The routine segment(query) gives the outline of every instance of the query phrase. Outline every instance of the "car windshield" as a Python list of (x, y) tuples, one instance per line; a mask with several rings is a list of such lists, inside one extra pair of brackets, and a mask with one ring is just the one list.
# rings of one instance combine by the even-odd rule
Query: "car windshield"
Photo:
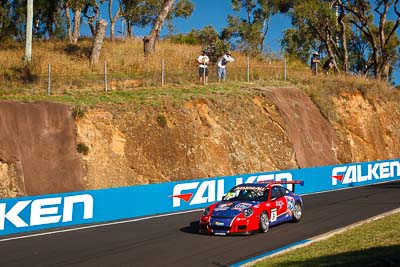
[(258, 186), (237, 186), (231, 190), (224, 196), (223, 200), (236, 201), (266, 201), (268, 196), (268, 192), (267, 188)]

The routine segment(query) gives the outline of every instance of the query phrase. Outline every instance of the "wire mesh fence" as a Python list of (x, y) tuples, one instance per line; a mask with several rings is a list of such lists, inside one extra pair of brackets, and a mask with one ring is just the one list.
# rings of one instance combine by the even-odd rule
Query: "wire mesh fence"
[[(81, 74), (67, 75), (58, 75), (56, 71), (52, 71), (50, 64), (46, 75), (24, 75), (18, 79), (14, 77), (0, 76), (0, 90), (3, 92), (21, 92), (33, 94), (61, 94), (73, 91), (76, 92), (105, 92), (115, 90), (126, 90), (140, 88), (195, 84), (199, 84), (199, 72), (197, 66), (186, 68), (174, 68), (170, 67), (162, 61), (159, 68), (137, 69), (130, 71), (108, 71), (106, 61), (103, 70)], [(237, 82), (249, 82), (275, 80), (288, 80), (295, 79), (311, 72), (308, 68), (288, 68), (283, 62), (276, 64), (259, 64), (238, 66), (233, 64), (227, 67), (227, 80)], [(219, 82), (217, 74), (217, 66), (209, 66), (208, 83), (214, 83)], [(115, 69), (114, 65), (111, 69)]]

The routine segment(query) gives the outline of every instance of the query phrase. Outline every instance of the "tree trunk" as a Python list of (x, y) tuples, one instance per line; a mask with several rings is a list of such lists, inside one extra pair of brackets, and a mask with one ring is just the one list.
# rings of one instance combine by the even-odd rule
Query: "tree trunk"
[(348, 53), (347, 34), (347, 27), (346, 23), (344, 19), (346, 15), (345, 14), (344, 7), (342, 1), (338, 1), (338, 2), (340, 9), (340, 16), (338, 17), (338, 21), (340, 26), (341, 36), (342, 45), (343, 53), (343, 68), (342, 68), (345, 74), (348, 72), (349, 68), (349, 57)]
[(132, 22), (130, 20), (126, 20), (126, 36), (130, 38), (132, 37), (132, 27), (133, 29)]
[(76, 44), (80, 36), (80, 31), (81, 13), (81, 9), (79, 8), (73, 10), (74, 12), (74, 27), (72, 35), (72, 39), (71, 40), (73, 44)]
[(90, 63), (92, 67), (96, 66), (98, 63), (105, 34), (107, 25), (107, 22), (104, 20), (98, 20), (96, 24), (96, 34), (94, 39), (92, 51), (90, 59), (91, 61)]
[(88, 23), (92, 36), (95, 36), (96, 34), (96, 26), (94, 25), (94, 21), (96, 20), (88, 20)]
[(69, 14), (70, 10), (70, 7), (67, 3), (65, 6), (65, 12), (67, 28), (68, 35), (68, 39), (71, 43), (72, 41), (72, 34), (71, 23), (70, 12)]
[(153, 55), (155, 52), (155, 43), (158, 39), (164, 22), (165, 20), (172, 8), (174, 3), (174, 0), (165, 0), (164, 3), (163, 7), (155, 22), (151, 31), (150, 34), (143, 39), (144, 45), (144, 55), (146, 56)]
[(114, 41), (115, 39), (115, 26), (116, 22), (120, 15), (121, 8), (122, 2), (121, 4), (121, 0), (119, 2), (119, 6), (116, 13), (114, 17), (112, 15), (112, 10), (113, 0), (109, 0), (109, 10), (110, 28), (110, 37), (111, 41)]
[(343, 68), (344, 73), (347, 73), (349, 69), (349, 58), (348, 51), (347, 38), (346, 33), (347, 35), (347, 29), (344, 21), (340, 21), (342, 46), (343, 52)]
[(329, 29), (326, 29), (325, 36), (326, 36), (326, 40), (325, 41), (328, 54), (329, 57), (333, 60), (334, 68), (337, 72), (340, 72), (338, 67), (337, 64), (334, 51), (331, 44), (332, 40), (332, 37)]

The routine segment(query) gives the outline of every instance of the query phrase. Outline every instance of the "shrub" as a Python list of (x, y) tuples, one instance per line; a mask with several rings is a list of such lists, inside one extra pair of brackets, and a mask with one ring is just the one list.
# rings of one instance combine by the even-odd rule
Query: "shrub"
[(72, 111), (72, 115), (75, 120), (79, 118), (81, 118), (85, 115), (86, 111), (86, 108), (82, 106), (78, 105), (80, 106), (74, 106)]
[(77, 145), (77, 149), (78, 153), (80, 153), (86, 155), (87, 155), (89, 151), (89, 147), (83, 143), (78, 143)]
[(162, 114), (160, 114), (157, 116), (157, 120), (159, 124), (162, 128), (165, 128), (167, 125), (167, 121), (166, 117)]

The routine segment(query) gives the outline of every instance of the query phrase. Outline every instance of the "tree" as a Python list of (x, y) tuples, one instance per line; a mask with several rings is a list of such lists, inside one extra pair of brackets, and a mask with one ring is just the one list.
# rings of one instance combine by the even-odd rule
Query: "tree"
[(281, 44), (285, 51), (285, 53), (306, 63), (309, 59), (311, 49), (312, 50), (319, 50), (318, 48), (320, 45), (320, 41), (315, 38), (307, 29), (302, 28), (300, 29), (290, 28), (285, 30)]
[[(350, 20), (353, 26), (357, 28), (368, 42), (371, 53), (370, 61), (367, 64), (366, 72), (372, 69), (375, 78), (386, 79), (389, 77), (390, 67), (392, 65), (398, 60), (399, 54), (396, 49), (399, 44), (399, 39), (396, 32), (400, 25), (400, 5), (399, 0), (377, 0), (374, 7), (368, 2), (356, 0), (350, 0), (348, 1), (343, 1), (343, 7), (353, 16)], [(388, 13), (391, 9), (397, 17), (395, 21), (387, 20)], [(372, 9), (377, 13), (378, 25), (375, 25), (374, 20), (374, 15)]]
[[(151, 55), (155, 53), (155, 43), (159, 38), (161, 30), (166, 19), (170, 20), (174, 17), (182, 17), (186, 18), (192, 14), (194, 5), (188, 0), (179, 0), (174, 7), (174, 0), (165, 0), (162, 2), (162, 6), (150, 5), (150, 10), (154, 11), (149, 13), (152, 14), (157, 13), (157, 15), (154, 20), (151, 18), (147, 20), (154, 21), (151, 32), (143, 39), (144, 45), (144, 55), (147, 56)], [(138, 21), (146, 21), (146, 16), (144, 16), (144, 19)], [(146, 0), (151, 2), (153, 0)], [(156, 10), (158, 12), (153, 12)]]
[[(14, 38), (18, 33), (18, 26), (20, 19), (25, 19), (26, 9), (26, 4), (21, 1), (16, 1), (0, 0), (0, 41), (5, 41), (3, 40)], [(24, 12), (20, 12), (24, 9)]]
[(338, 46), (335, 37), (337, 34), (337, 18), (333, 8), (333, 3), (329, 1), (311, 0), (306, 0), (300, 2), (294, 6), (293, 12), (292, 14), (295, 25), (300, 29), (303, 34), (307, 34), (310, 40), (318, 40), (322, 47), (315, 48), (320, 52), (324, 49), (327, 53), (329, 58), (333, 59), (335, 68), (338, 70), (335, 54), (337, 54)]
[[(399, 38), (396, 33), (400, 25), (400, 0), (376, 0), (373, 4), (369, 1), (353, 0), (303, 0), (297, 2), (286, 11), (292, 16), (292, 21), (295, 28), (285, 32), (284, 38), (282, 43), (288, 53), (302, 54), (311, 48), (315, 49), (314, 44), (322, 44), (316, 49), (327, 53), (330, 57), (334, 56), (342, 66), (342, 70), (346, 73), (350, 70), (366, 74), (371, 73), (377, 79), (388, 79), (400, 55), (397, 49), (399, 45)], [(390, 11), (396, 18), (392, 21), (387, 18)]]
[[(65, 13), (67, 26), (68, 38), (71, 43), (76, 44), (78, 39), (80, 35), (81, 9), (83, 8), (83, 4), (79, 1), (70, 0), (66, 0), (64, 6)], [(74, 22), (74, 26), (72, 29), (72, 23), (70, 15), (71, 10), (72, 10), (74, 17), (73, 24)]]
[(340, 35), (342, 48), (341, 52), (342, 51), (341, 55), (342, 55), (343, 68), (342, 68), (345, 73), (348, 73), (349, 69), (349, 60), (348, 41), (348, 37), (347, 39), (349, 25), (348, 18), (347, 20), (348, 15), (345, 11), (344, 5), (342, 0), (335, 0), (334, 4), (337, 10), (337, 21), (339, 25), (340, 31)]
[(146, 56), (151, 55), (155, 53), (155, 43), (158, 39), (164, 22), (172, 8), (174, 3), (174, 0), (165, 0), (162, 8), (155, 22), (149, 35), (148, 35), (143, 39), (144, 45), (144, 55)]
[(98, 63), (101, 52), (103, 42), (105, 35), (107, 24), (108, 23), (104, 20), (99, 20), (96, 24), (96, 31), (95, 35), (91, 54), (90, 59), (90, 63), (92, 67), (95, 67)]
[(157, 1), (148, 2), (150, 1), (136, 0), (122, 0), (122, 10), (121, 14), (125, 20), (127, 25), (126, 30), (126, 34), (128, 37), (132, 37), (133, 26), (145, 27), (152, 22), (152, 18), (157, 15), (156, 8), (153, 6), (157, 4)]
[(26, 37), (25, 44), (26, 42), (25, 49), (25, 61), (27, 62), (31, 62), (32, 60), (32, 38), (33, 10), (33, 0), (28, 0), (27, 3), (27, 11), (26, 30)]
[(280, 5), (284, 6), (283, 1), (271, 0), (232, 0), (232, 9), (237, 12), (243, 10), (247, 17), (243, 18), (239, 16), (228, 16), (228, 26), (223, 31), (222, 35), (224, 39), (238, 39), (238, 48), (246, 52), (255, 54), (260, 53), (264, 50), (264, 42), (269, 30), (270, 20), (271, 16), (279, 10)]
[(37, 38), (65, 38), (67, 33), (65, 27), (65, 18), (62, 13), (64, 4), (63, 1), (54, 1), (38, 0), (34, 0), (34, 33)]
[(115, 25), (117, 20), (120, 16), (121, 14), (122, 0), (118, 0), (118, 7), (115, 15), (113, 16), (112, 8), (113, 6), (113, 0), (108, 0), (109, 2), (108, 9), (109, 13), (110, 25), (110, 35), (111, 41), (114, 41), (115, 39)]
[[(84, 16), (85, 14), (93, 34), (94, 30), (94, 22), (98, 15), (98, 5), (96, 0), (65, 0), (64, 6), (64, 10), (66, 18), (68, 37), (71, 43), (76, 44), (80, 36), (80, 27), (81, 23), (82, 11)], [(72, 25), (72, 21), (70, 15), (71, 10), (73, 14), (73, 28)], [(87, 15), (93, 10), (95, 15)], [(92, 18), (92, 20), (89, 19)]]
[(86, 21), (89, 26), (92, 36), (95, 37), (97, 33), (97, 27), (96, 23), (99, 17), (100, 13), (100, 6), (104, 1), (100, 0), (100, 4), (96, 1), (92, 1), (87, 1), (82, 3), (84, 3), (83, 12), (82, 10), (83, 17), (88, 21)]

